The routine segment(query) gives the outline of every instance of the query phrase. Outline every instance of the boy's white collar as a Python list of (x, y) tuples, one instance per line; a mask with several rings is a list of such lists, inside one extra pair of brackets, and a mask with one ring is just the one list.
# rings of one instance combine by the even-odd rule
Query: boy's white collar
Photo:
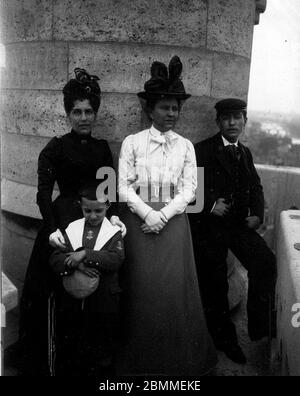
[[(84, 217), (69, 224), (65, 231), (68, 237), (74, 251), (81, 247), (82, 247), (82, 243), (85, 221)], [(93, 250), (101, 250), (104, 245), (121, 229), (117, 226), (113, 226), (107, 218), (105, 217), (102, 222), (100, 230)]]

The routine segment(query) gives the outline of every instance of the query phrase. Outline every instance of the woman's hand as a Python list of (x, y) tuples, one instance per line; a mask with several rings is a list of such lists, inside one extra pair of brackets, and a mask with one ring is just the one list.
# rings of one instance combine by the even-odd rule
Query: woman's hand
[(65, 240), (63, 236), (63, 235), (59, 229), (56, 230), (56, 231), (50, 234), (49, 239), (49, 243), (52, 247), (57, 248), (65, 249), (66, 247)]
[(145, 233), (156, 233), (158, 234), (164, 227), (167, 223), (167, 221), (165, 217), (162, 212), (151, 210), (145, 219), (145, 223), (141, 226), (142, 231)]
[(126, 233), (127, 232), (126, 227), (124, 223), (120, 221), (119, 217), (114, 215), (115, 216), (111, 216), (110, 221), (112, 225), (116, 225), (120, 227), (120, 230), (122, 234), (123, 239), (125, 237)]
[(80, 250), (82, 251), (68, 253), (66, 258), (64, 261), (65, 266), (66, 266), (73, 269), (78, 267), (81, 262), (86, 258), (86, 254), (85, 250)]

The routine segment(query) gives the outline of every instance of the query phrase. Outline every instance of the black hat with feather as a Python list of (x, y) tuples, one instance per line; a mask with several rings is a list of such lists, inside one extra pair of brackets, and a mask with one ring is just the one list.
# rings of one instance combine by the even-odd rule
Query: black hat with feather
[(186, 93), (185, 89), (180, 77), (182, 72), (182, 64), (180, 58), (174, 55), (170, 61), (168, 69), (163, 62), (154, 61), (151, 66), (151, 78), (144, 85), (144, 91), (137, 94), (139, 98), (144, 99), (160, 98), (171, 97), (169, 96), (175, 97), (180, 100), (188, 99), (191, 95)]
[(85, 69), (79, 68), (74, 68), (75, 75), (75, 79), (71, 79), (71, 80), (67, 82), (63, 89), (63, 94), (66, 96), (71, 96), (78, 95), (89, 96), (93, 95), (100, 99), (101, 95), (101, 90), (99, 85), (97, 81), (99, 81), (99, 77), (95, 75), (90, 75)]

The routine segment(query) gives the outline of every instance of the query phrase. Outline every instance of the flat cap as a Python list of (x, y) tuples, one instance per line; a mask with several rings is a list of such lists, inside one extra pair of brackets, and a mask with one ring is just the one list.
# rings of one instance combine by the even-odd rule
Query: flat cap
[(215, 110), (216, 108), (217, 113), (225, 113), (235, 111), (246, 111), (247, 109), (247, 103), (244, 101), (239, 99), (233, 98), (229, 98), (217, 102), (215, 105)]

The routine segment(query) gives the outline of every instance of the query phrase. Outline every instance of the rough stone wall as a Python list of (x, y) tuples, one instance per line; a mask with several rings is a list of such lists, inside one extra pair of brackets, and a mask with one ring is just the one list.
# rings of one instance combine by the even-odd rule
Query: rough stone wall
[[(193, 95), (183, 107), (181, 119), (177, 128), (178, 132), (196, 142), (216, 132), (213, 106), (218, 99), (231, 96), (247, 99), (253, 28), (256, 9), (256, 0), (64, 0), (2, 0), (0, 10), (2, 31), (1, 37), (6, 49), (6, 68), (2, 74), (1, 106), (3, 110), (1, 126), (3, 160), (2, 174), (5, 181), (4, 210), (20, 215), (39, 218), (39, 214), (35, 202), (37, 175), (36, 170), (38, 153), (51, 137), (70, 131), (63, 110), (61, 88), (72, 75), (74, 67), (84, 67), (90, 72), (99, 76), (103, 93), (102, 102), (94, 135), (108, 140), (116, 160), (123, 137), (140, 130), (145, 125), (136, 93), (143, 89), (143, 84), (149, 77), (150, 66), (153, 60), (169, 61), (172, 55), (179, 54), (183, 63), (183, 80), (187, 91)], [(12, 243), (20, 238), (23, 250), (25, 237), (29, 251), (32, 243), (21, 223), (26, 220), (4, 216), (4, 240)], [(5, 247), (10, 252), (4, 262), (4, 268), (21, 282), (24, 270), (16, 272), (12, 263), (11, 248)], [(28, 254), (19, 259), (25, 269)]]

